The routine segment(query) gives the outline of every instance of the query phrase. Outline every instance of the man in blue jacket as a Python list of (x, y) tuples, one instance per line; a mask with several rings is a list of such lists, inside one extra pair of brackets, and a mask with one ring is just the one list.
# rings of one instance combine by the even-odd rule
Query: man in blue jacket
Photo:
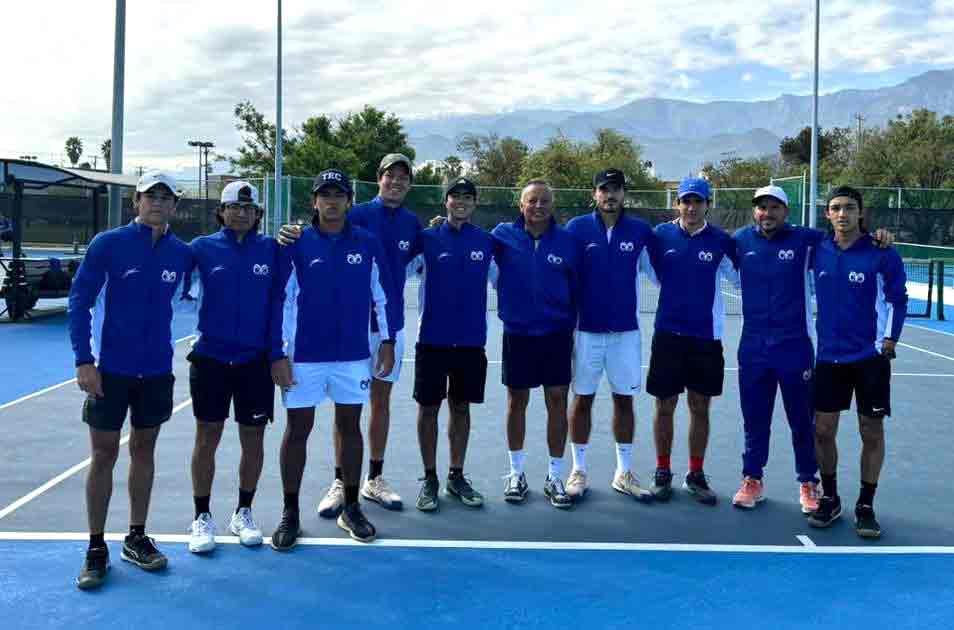
[[(384, 261), (390, 273), (390, 280), (383, 284), (387, 300), (387, 316), (392, 330), (380, 332), (376, 318), (371, 318), (370, 349), (372, 358), (377, 357), (382, 337), (394, 340), (395, 368), (386, 376), (373, 375), (371, 384), (369, 434), (370, 459), (368, 476), (361, 488), (361, 496), (391, 510), (403, 509), (402, 499), (391, 487), (382, 474), (390, 422), (390, 403), (391, 389), (400, 376), (405, 344), (404, 321), (404, 288), (406, 280), (406, 268), (412, 259), (411, 250), (422, 228), (419, 219), (403, 205), (413, 181), (412, 161), (402, 154), (394, 153), (383, 156), (377, 170), (379, 193), (372, 201), (355, 205), (349, 212), (349, 219), (353, 225), (366, 229), (378, 238), (384, 251)], [(319, 505), (319, 515), (331, 519), (339, 514), (344, 504), (343, 486), (339, 450), (339, 439), (335, 437), (336, 457), (335, 479)], [(282, 244), (292, 243), (301, 230), (296, 226), (283, 226), (278, 240)]]
[(197, 337), (190, 355), (190, 386), (196, 423), (196, 434), (191, 466), (196, 514), (190, 530), (189, 550), (197, 554), (214, 550), (216, 527), (211, 514), (210, 497), (215, 469), (215, 454), (233, 401), (241, 446), (238, 502), (228, 527), (246, 547), (261, 544), (262, 534), (252, 515), (251, 506), (263, 466), (263, 446), (265, 427), (273, 419), (275, 387), (271, 375), (271, 362), (283, 357), (280, 337), (270, 338), (270, 323), (280, 288), (277, 278), (276, 244), (273, 239), (257, 234), (262, 214), (256, 187), (246, 181), (235, 181), (224, 187), (216, 217), (222, 228), (214, 234), (195, 239), (191, 246), (199, 276)]
[(851, 187), (838, 187), (829, 195), (827, 217), (832, 224), (833, 234), (821, 242), (815, 255), (813, 270), (816, 285), (818, 346), (815, 401), (816, 417), (815, 442), (823, 492), (818, 509), (809, 516), (809, 523), (816, 527), (829, 527), (841, 514), (841, 502), (837, 487), (836, 473), (838, 457), (836, 441), (840, 412), (849, 409), (854, 395), (858, 411), (861, 440), (861, 489), (855, 508), (855, 526), (859, 537), (880, 538), (881, 530), (873, 509), (874, 497), (885, 453), (884, 418), (891, 415), (890, 386), (891, 364), (905, 318), (907, 305), (906, 276), (902, 260), (894, 248), (880, 249), (864, 228), (862, 195)]
[(722, 394), (724, 375), (724, 362), (721, 338), (724, 321), (724, 307), (720, 281), (725, 278), (735, 281), (734, 260), (735, 246), (730, 235), (706, 221), (711, 195), (708, 183), (702, 178), (686, 178), (680, 184), (678, 191), (678, 217), (675, 221), (658, 225), (655, 229), (657, 240), (653, 266), (661, 287), (646, 388), (656, 399), (654, 433), (657, 455), (657, 465), (652, 492), (658, 500), (668, 500), (671, 495), (671, 453), (673, 437), (673, 418), (679, 395), (688, 390), (689, 424), (689, 469), (682, 486), (702, 504), (714, 505), (717, 500), (707, 481), (703, 467), (709, 432), (709, 411), (711, 398)]
[(563, 509), (572, 507), (572, 499), (567, 495), (561, 475), (567, 432), (567, 399), (571, 373), (573, 333), (577, 318), (578, 276), (580, 249), (578, 240), (557, 223), (553, 216), (553, 191), (546, 181), (534, 178), (524, 187), (520, 199), (521, 216), (515, 222), (499, 224), (492, 233), (497, 242), (496, 265), (500, 272), (495, 282), (498, 293), (498, 314), (504, 325), (502, 379), (508, 390), (507, 433), (511, 468), (503, 496), (508, 502), (519, 503), (525, 500), (528, 487), (523, 467), (527, 409), (530, 389), (543, 385), (547, 414), (547, 439), (550, 457), (544, 493), (554, 507)]
[[(303, 231), (299, 239), (279, 252), (280, 280), (288, 280), (282, 296), (285, 306), (272, 329), (281, 328), (287, 357), (276, 362), (272, 369), (277, 384), (282, 387), (288, 419), (281, 447), (281, 473), (284, 492), (284, 512), (272, 539), (272, 547), (283, 552), (295, 546), (300, 532), (299, 493), (306, 460), (307, 440), (315, 423), (315, 407), (328, 397), (335, 403), (335, 423), (345, 502), (336, 523), (358, 542), (371, 542), (377, 532), (361, 511), (358, 499), (363, 451), (360, 417), (363, 404), (367, 402), (372, 376), (387, 378), (394, 365), (394, 339), (389, 337), (384, 286), (390, 282), (388, 266), (379, 240), (368, 231), (351, 223), (347, 216), (354, 193), (347, 174), (332, 168), (317, 175), (313, 187), (313, 203), (317, 212), (312, 225)], [(383, 337), (373, 372), (369, 363), (371, 355), (367, 332), (367, 315), (372, 312)]]
[(447, 399), (449, 414), (448, 430), (450, 463), (446, 492), (471, 508), (483, 505), (483, 496), (473, 488), (463, 472), (470, 429), (470, 404), (484, 402), (487, 362), (484, 348), (487, 336), (487, 286), (489, 269), (494, 255), (494, 238), (470, 222), (478, 201), (475, 183), (462, 176), (449, 182), (445, 188), (446, 220), (440, 225), (423, 230), (412, 253), (420, 253), (424, 265), (419, 333), (415, 357), (414, 399), (419, 403), (418, 436), (424, 468), (424, 481), (415, 506), (421, 511), (433, 511), (439, 508), (439, 483), (436, 471), (439, 408), (443, 400)]
[(174, 302), (181, 291), (183, 278), (192, 268), (191, 249), (168, 230), (177, 200), (175, 179), (163, 173), (150, 170), (139, 179), (132, 203), (138, 215), (130, 224), (101, 233), (92, 240), (72, 285), (69, 298), (70, 333), (79, 388), (87, 394), (83, 409), (83, 420), (90, 426), (91, 462), (85, 486), (90, 538), (85, 564), (77, 579), (78, 588), (89, 589), (103, 584), (109, 567), (109, 556), (103, 533), (113, 484), (113, 469), (119, 452), (120, 433), (128, 411), (131, 419), (129, 488), (130, 502), (130, 528), (122, 547), (121, 558), (149, 571), (163, 569), (168, 562), (151, 537), (144, 534), (154, 475), (154, 450), (160, 426), (171, 417), (173, 405), (173, 343), (171, 329)]
[(652, 500), (652, 494), (641, 486), (632, 471), (632, 454), (635, 425), (633, 398), (641, 389), (641, 333), (639, 329), (639, 272), (653, 276), (648, 252), (655, 238), (649, 223), (625, 213), (626, 180), (623, 171), (611, 168), (597, 173), (593, 181), (593, 198), (596, 208), (591, 214), (575, 217), (568, 223), (567, 230), (579, 238), (583, 248), (580, 277), (579, 321), (574, 343), (573, 400), (569, 420), (573, 469), (567, 481), (567, 493), (575, 500), (584, 496), (588, 487), (585, 453), (591, 431), (593, 402), (604, 371), (608, 379), (613, 399), (612, 427), (616, 443), (616, 470), (611, 487), (640, 501)]

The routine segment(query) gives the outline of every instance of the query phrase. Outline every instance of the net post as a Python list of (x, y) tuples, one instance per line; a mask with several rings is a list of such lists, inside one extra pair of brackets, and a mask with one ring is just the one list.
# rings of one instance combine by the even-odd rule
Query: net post
[(945, 277), (944, 260), (937, 260), (936, 263), (938, 272), (937, 275), (937, 319), (941, 321), (945, 321), (944, 297), (943, 293), (944, 291)]

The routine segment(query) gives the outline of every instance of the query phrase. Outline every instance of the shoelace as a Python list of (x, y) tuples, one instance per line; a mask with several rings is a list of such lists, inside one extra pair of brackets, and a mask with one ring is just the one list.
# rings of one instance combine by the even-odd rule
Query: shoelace
[(241, 509), (238, 513), (239, 518), (244, 529), (257, 529), (253, 520), (250, 510), (246, 509)]
[(393, 495), (395, 494), (383, 477), (379, 476), (369, 482), (374, 493), (379, 496), (388, 495)]
[(143, 535), (141, 538), (141, 542), (139, 542), (140, 551), (145, 553), (147, 555), (151, 555), (158, 554), (159, 551), (154, 539), (151, 537)]
[(759, 488), (758, 480), (747, 478), (743, 482), (743, 493), (753, 495), (757, 495)]
[(213, 529), (213, 523), (211, 519), (196, 519), (192, 524), (190, 528), (191, 533), (199, 535), (203, 535), (210, 534)]
[(519, 487), (522, 476), (523, 478), (523, 473), (517, 473), (512, 471), (502, 476), (502, 478), (508, 480), (507, 489), (508, 491), (512, 486), (515, 490)]

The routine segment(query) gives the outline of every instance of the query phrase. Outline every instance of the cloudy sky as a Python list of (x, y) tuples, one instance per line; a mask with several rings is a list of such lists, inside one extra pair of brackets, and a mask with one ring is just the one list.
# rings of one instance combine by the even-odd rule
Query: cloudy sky
[[(593, 3), (576, 0), (486, 0), (450, 10), (452, 2), (423, 0), (321, 3), (303, 0), (284, 0), (285, 124), (294, 126), (312, 114), (354, 112), (367, 103), (408, 118), (454, 113), (487, 113), (530, 108), (589, 110), (611, 108), (637, 98), (652, 96), (700, 101), (772, 99), (784, 93), (811, 93), (812, 0), (601, 0)], [(196, 160), (186, 140), (211, 140), (225, 153), (240, 144), (232, 113), (235, 103), (248, 98), (272, 119), (275, 111), (275, 0), (127, 0), (125, 166), (128, 171), (141, 164), (188, 172)], [(0, 102), (0, 156), (35, 155), (44, 161), (60, 161), (66, 137), (78, 135), (90, 151), (110, 136), (114, 13), (114, 0), (35, 0), (4, 3), (0, 42), (4, 70)], [(822, 16), (822, 91), (890, 86), (929, 69), (954, 68), (954, 0), (824, 0)]]

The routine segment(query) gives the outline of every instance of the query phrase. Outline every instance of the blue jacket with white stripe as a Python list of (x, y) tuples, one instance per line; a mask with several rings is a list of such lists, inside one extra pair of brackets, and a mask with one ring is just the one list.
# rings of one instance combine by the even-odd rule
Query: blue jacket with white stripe
[(534, 239), (525, 229), (525, 222), (522, 216), (513, 222), (500, 224), (491, 231), (497, 242), (495, 258), (497, 269), (498, 315), (502, 321), (506, 332), (519, 335), (538, 336), (573, 329), (577, 323), (578, 281), (581, 248), (578, 240), (552, 218), (549, 228), (538, 239)]
[(270, 340), (270, 323), (281, 286), (278, 280), (277, 243), (271, 238), (250, 231), (240, 243), (232, 230), (224, 228), (213, 234), (197, 238), (190, 244), (199, 278), (197, 339), (193, 347), (195, 352), (225, 363), (244, 363), (266, 357), (274, 360), (282, 357), (281, 338), (276, 336)]
[(755, 224), (739, 229), (734, 236), (737, 252), (741, 285), (743, 320), (743, 343), (749, 337), (757, 337), (769, 347), (788, 341), (811, 337), (813, 329), (809, 275), (813, 251), (824, 237), (823, 231), (785, 224), (771, 238), (766, 238)]
[(818, 336), (818, 361), (849, 363), (867, 359), (880, 353), (883, 339), (898, 340), (905, 320), (907, 305), (906, 274), (902, 259), (894, 248), (880, 249), (869, 234), (864, 234), (847, 249), (843, 251), (831, 236), (824, 238), (816, 250), (813, 264), (818, 312), (816, 328)]
[(487, 336), (487, 283), (495, 246), (494, 238), (487, 232), (467, 222), (457, 229), (445, 221), (441, 226), (425, 229), (421, 233), (413, 253), (420, 253), (424, 261), (423, 296), (418, 340), (422, 343), (441, 346), (484, 347)]
[(127, 225), (98, 234), (90, 244), (71, 287), (69, 299), (70, 334), (76, 365), (95, 363), (104, 372), (129, 376), (155, 376), (171, 373), (174, 348), (172, 337), (173, 304), (180, 295), (184, 278), (193, 267), (191, 248), (168, 230), (153, 244), (151, 227), (132, 221)]
[(279, 281), (283, 284), (278, 296), (284, 306), (272, 325), (274, 335), (281, 331), (287, 356), (297, 362), (339, 362), (363, 360), (370, 357), (367, 314), (373, 310), (380, 330), (388, 331), (385, 287), (390, 281), (389, 272), (380, 243), (373, 234), (348, 222), (339, 234), (326, 234), (319, 230), (316, 224), (302, 231), (301, 237), (292, 245), (279, 248)]
[[(378, 196), (369, 202), (358, 204), (349, 209), (348, 217), (352, 224), (364, 228), (377, 237), (381, 244), (385, 264), (388, 268), (389, 276), (382, 278), (387, 300), (387, 316), (390, 328), (389, 336), (393, 339), (397, 331), (404, 329), (404, 290), (406, 279), (406, 266), (414, 257), (411, 250), (422, 228), (417, 216), (404, 207), (396, 208), (388, 208)], [(372, 331), (378, 331), (377, 323), (372, 316), (371, 325)]]
[(639, 270), (651, 272), (648, 252), (655, 239), (651, 226), (641, 219), (622, 214), (607, 238), (608, 231), (599, 212), (595, 211), (590, 214), (575, 217), (568, 222), (566, 229), (581, 241), (583, 250), (580, 268), (580, 296), (578, 329), (585, 332), (601, 333), (630, 331), (639, 329), (638, 312)]
[(736, 277), (734, 264), (735, 244), (732, 237), (718, 227), (707, 224), (691, 236), (677, 221), (657, 225), (654, 231), (657, 237), (655, 252), (650, 251), (654, 269), (660, 285), (660, 292), (655, 324), (656, 331), (713, 340), (721, 340), (724, 321), (724, 304), (720, 281), (723, 277), (734, 281)]

